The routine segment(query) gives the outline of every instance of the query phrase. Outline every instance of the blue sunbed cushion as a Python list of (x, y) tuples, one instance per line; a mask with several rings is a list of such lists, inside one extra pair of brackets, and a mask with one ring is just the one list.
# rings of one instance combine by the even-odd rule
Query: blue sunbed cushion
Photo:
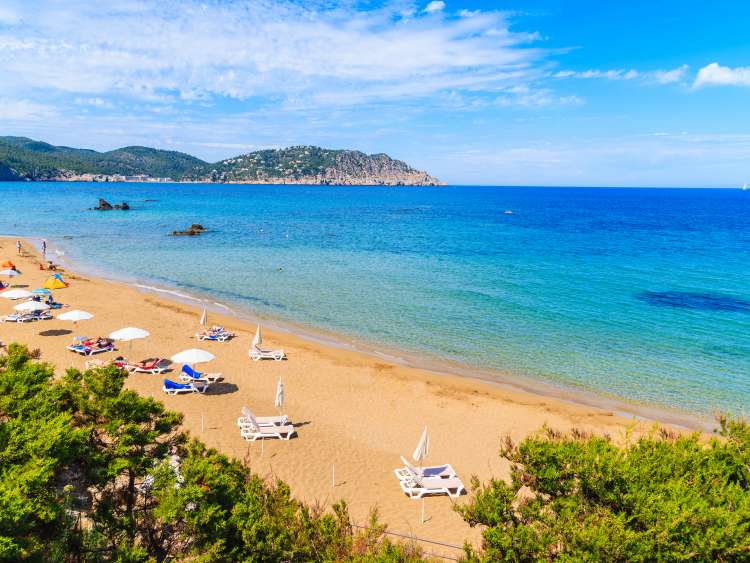
[(164, 387), (167, 389), (187, 389), (191, 388), (191, 384), (184, 384), (178, 383), (168, 379), (164, 379)]
[(182, 372), (194, 379), (196, 379), (200, 378), (203, 374), (192, 369), (189, 365), (185, 364), (182, 367)]

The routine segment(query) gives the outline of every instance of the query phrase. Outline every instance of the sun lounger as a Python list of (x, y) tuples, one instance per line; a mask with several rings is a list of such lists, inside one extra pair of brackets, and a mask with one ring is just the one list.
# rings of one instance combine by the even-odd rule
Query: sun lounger
[(209, 384), (203, 383), (193, 384), (195, 383), (178, 383), (168, 379), (165, 379), (163, 383), (163, 390), (166, 394), (175, 395), (185, 393), (205, 393), (209, 386)]
[(193, 370), (189, 365), (185, 364), (182, 367), (179, 377), (180, 381), (187, 382), (202, 382), (211, 383), (223, 378), (222, 373), (206, 373)]
[(241, 437), (248, 441), (255, 441), (259, 439), (273, 438), (283, 440), (289, 440), (296, 432), (294, 426), (289, 424), (283, 425), (261, 425), (257, 418), (250, 413), (248, 408), (247, 413), (249, 414), (247, 424), (240, 427)]
[(284, 426), (289, 424), (287, 415), (271, 416), (260, 417), (254, 416), (250, 410), (246, 407), (242, 407), (243, 416), (238, 417), (237, 424), (240, 428), (248, 427), (252, 427), (254, 419), (258, 426)]
[(266, 426), (250, 425), (252, 426), (245, 426), (241, 428), (241, 437), (248, 441), (255, 441), (259, 439), (273, 438), (274, 439), (288, 440), (296, 433), (295, 429), (292, 425), (276, 426), (278, 425)]
[(112, 365), (116, 366), (123, 369), (127, 361), (124, 357), (120, 356), (119, 357), (107, 360), (95, 359), (86, 360), (84, 365), (86, 370), (94, 368), (106, 367)]
[(398, 468), (394, 470), (395, 475), (401, 480), (415, 479), (427, 477), (449, 478), (456, 477), (456, 473), (450, 464), (424, 467), (416, 467), (411, 464), (402, 456), (401, 460), (404, 464), (404, 468)]
[(87, 339), (84, 337), (77, 337), (78, 343), (65, 347), (69, 350), (79, 354), (88, 356), (104, 352), (114, 351), (115, 349), (114, 343), (109, 339), (100, 337), (95, 339)]
[(163, 373), (168, 370), (169, 361), (159, 357), (155, 358), (148, 358), (140, 362), (130, 363), (125, 363), (123, 367), (130, 373), (139, 373), (158, 374)]
[(409, 479), (403, 480), (399, 479), (399, 484), (403, 492), (412, 499), (418, 499), (425, 496), (438, 495), (447, 495), (452, 498), (458, 497), (466, 491), (461, 480), (457, 477), (444, 478), (438, 477), (425, 477), (423, 478)]
[(52, 316), (49, 311), (36, 311), (23, 313), (19, 312), (4, 316), (5, 317), (0, 317), (0, 321), (5, 322), (30, 322), (42, 320), (48, 320), (52, 318)]
[(253, 361), (257, 361), (263, 359), (270, 359), (280, 361), (286, 358), (285, 352), (281, 349), (275, 350), (262, 349), (257, 346), (252, 346), (249, 351), (249, 356)]
[(20, 319), (25, 316), (28, 316), (28, 313), (14, 313), (0, 317), (0, 321), (3, 322), (22, 322)]
[(223, 342), (234, 337), (234, 333), (227, 331), (222, 327), (217, 325), (215, 325), (208, 330), (199, 332), (195, 335), (198, 340), (205, 341), (214, 341)]

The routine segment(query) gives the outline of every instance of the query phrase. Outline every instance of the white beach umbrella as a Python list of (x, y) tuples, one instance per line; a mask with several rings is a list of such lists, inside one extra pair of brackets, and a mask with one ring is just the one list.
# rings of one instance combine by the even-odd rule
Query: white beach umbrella
[(425, 426), (417, 446), (412, 455), (415, 462), (420, 463), (426, 458), (429, 453), (429, 437), (428, 430), (427, 426)]
[(32, 296), (31, 292), (21, 289), (13, 289), (0, 293), (0, 297), (12, 300), (27, 298)]
[(17, 270), (10, 269), (7, 269), (0, 271), (0, 275), (10, 277), (15, 277), (21, 275)]
[(199, 322), (200, 326), (206, 327), (208, 318), (207, 315), (207, 310), (205, 306), (204, 305), (202, 312)]
[(134, 327), (127, 327), (111, 333), (108, 337), (113, 340), (124, 341), (130, 341), (145, 338), (151, 335), (147, 330)]
[(112, 332), (109, 336), (110, 339), (118, 341), (125, 341), (129, 342), (128, 356), (132, 351), (132, 341), (138, 339), (142, 339), (147, 337), (151, 334), (146, 330), (134, 327), (125, 327), (125, 328)]
[(71, 321), (75, 323), (85, 320), (90, 320), (94, 315), (88, 312), (81, 310), (74, 310), (58, 315), (57, 318), (58, 320)]
[(50, 306), (44, 303), (35, 301), (26, 301), (14, 306), (14, 310), (21, 312), (27, 312), (47, 310), (50, 309)]
[(284, 404), (284, 386), (281, 378), (280, 377), (277, 383), (275, 402), (275, 406), (280, 409), (282, 409)]
[(262, 338), (261, 327), (258, 323), (255, 336), (252, 343), (254, 347), (259, 347), (262, 343)]
[(182, 363), (190, 365), (212, 361), (215, 357), (214, 355), (206, 351), (198, 349), (188, 349), (172, 356), (171, 361), (175, 363)]

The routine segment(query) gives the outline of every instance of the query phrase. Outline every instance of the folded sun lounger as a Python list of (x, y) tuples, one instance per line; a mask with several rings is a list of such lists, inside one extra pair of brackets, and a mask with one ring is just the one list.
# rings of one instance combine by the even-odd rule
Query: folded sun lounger
[(284, 350), (274, 350), (262, 349), (257, 346), (252, 346), (248, 353), (250, 357), (253, 361), (257, 361), (263, 359), (270, 359), (280, 361), (286, 358)]
[(450, 478), (457, 476), (455, 471), (450, 464), (424, 467), (416, 467), (411, 464), (402, 456), (401, 460), (404, 464), (404, 468), (399, 468), (394, 470), (395, 475), (401, 480), (415, 479), (427, 477)]
[(179, 376), (180, 381), (187, 382), (202, 382), (211, 383), (223, 378), (222, 373), (210, 373), (198, 372), (186, 364), (182, 366)]
[(447, 495), (452, 498), (458, 497), (466, 491), (461, 480), (457, 477), (444, 478), (438, 477), (425, 477), (415, 479), (399, 480), (399, 484), (403, 492), (412, 499), (418, 499), (425, 496), (436, 495)]
[(201, 383), (196, 384), (192, 383), (188, 383), (184, 384), (175, 382), (166, 378), (163, 383), (163, 390), (166, 394), (175, 395), (185, 393), (205, 393), (209, 386), (209, 384)]
[(253, 423), (254, 419), (258, 426), (283, 426), (288, 425), (289, 421), (287, 415), (271, 416), (259, 417), (254, 415), (247, 407), (243, 407), (242, 410), (243, 416), (238, 417), (237, 424), (240, 428), (248, 427), (252, 427)]

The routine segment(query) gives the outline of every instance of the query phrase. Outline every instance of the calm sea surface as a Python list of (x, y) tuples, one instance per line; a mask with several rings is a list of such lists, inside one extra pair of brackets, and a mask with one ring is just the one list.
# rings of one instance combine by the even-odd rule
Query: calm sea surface
[[(750, 415), (750, 192), (730, 190), (590, 189), (460, 187), (414, 188), (56, 183), (0, 183), (0, 233), (47, 237), (51, 247), (61, 248), (69, 258), (104, 272), (199, 294), (236, 308), (338, 333), (346, 337), (485, 369), (509, 371), (523, 377), (703, 414), (720, 410)], [(87, 212), (100, 197), (132, 204), (131, 212)], [(195, 222), (208, 226), (213, 231), (201, 237), (169, 237), (167, 233)]]

